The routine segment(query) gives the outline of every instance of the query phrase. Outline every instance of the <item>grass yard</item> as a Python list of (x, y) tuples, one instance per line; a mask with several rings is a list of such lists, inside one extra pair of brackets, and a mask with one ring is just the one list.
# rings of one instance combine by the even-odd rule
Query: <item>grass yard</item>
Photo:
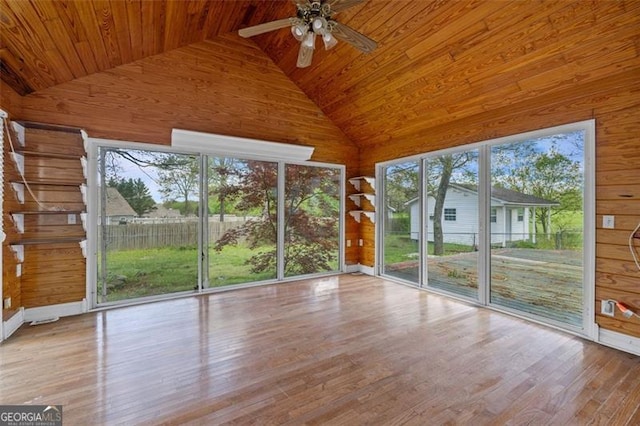
[[(112, 301), (192, 290), (197, 287), (197, 268), (198, 250), (194, 247), (182, 247), (180, 248), (168, 248), (112, 251), (107, 254), (107, 300)], [(210, 249), (209, 261), (210, 286), (215, 287), (274, 278), (276, 272), (256, 274), (251, 273), (250, 266), (245, 263), (254, 252), (246, 247), (225, 247), (220, 253)], [(102, 287), (100, 282), (97, 289), (101, 295)]]
[[(109, 251), (107, 255), (107, 302), (193, 290), (197, 288), (198, 272), (198, 251), (196, 247), (181, 247), (179, 248), (164, 248)], [(258, 273), (251, 272), (251, 265), (246, 262), (258, 251), (252, 250), (242, 245), (225, 247), (221, 252), (209, 249), (209, 287), (221, 287), (229, 285), (262, 281), (276, 278), (276, 270)], [(338, 260), (330, 263), (334, 271), (339, 269)], [(102, 294), (102, 283), (98, 282), (98, 294)]]

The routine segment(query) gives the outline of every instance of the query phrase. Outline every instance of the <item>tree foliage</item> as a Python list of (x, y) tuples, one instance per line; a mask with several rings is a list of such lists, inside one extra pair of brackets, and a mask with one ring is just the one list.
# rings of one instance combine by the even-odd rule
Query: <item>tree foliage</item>
[[(581, 210), (583, 197), (582, 192), (583, 181), (582, 170), (582, 144), (580, 135), (569, 133), (523, 143), (512, 144), (495, 147), (492, 151), (492, 180), (494, 185), (509, 189), (559, 203), (554, 209), (536, 209), (535, 229), (540, 225), (544, 233), (550, 232), (548, 227), (551, 217), (558, 215), (562, 212)], [(560, 151), (558, 143), (570, 144), (577, 152), (578, 159), (572, 159), (569, 153)]]
[(198, 165), (197, 157), (178, 154), (166, 154), (156, 159), (155, 165), (158, 170), (158, 183), (160, 186), (160, 191), (165, 201), (178, 200), (183, 203), (181, 213), (184, 215), (195, 214), (197, 209), (197, 204), (193, 204), (190, 197), (198, 197), (199, 163)]
[(140, 178), (134, 179), (131, 178), (118, 180), (114, 178), (109, 180), (108, 185), (110, 187), (116, 188), (118, 191), (136, 213), (140, 217), (149, 212), (155, 209), (155, 202), (152, 197), (148, 188)]
[[(336, 260), (338, 244), (338, 224), (339, 186), (335, 183), (336, 172), (331, 169), (303, 166), (287, 165), (286, 173), (284, 232), (285, 236), (283, 262), (286, 276), (331, 270), (331, 262)], [(219, 251), (228, 245), (235, 245), (244, 240), (255, 253), (248, 261), (254, 273), (275, 271), (277, 267), (277, 164), (257, 161), (247, 161), (244, 167), (238, 169), (238, 179), (236, 191), (238, 195), (237, 209), (252, 210), (259, 209), (260, 215), (225, 233), (216, 243), (214, 248)]]

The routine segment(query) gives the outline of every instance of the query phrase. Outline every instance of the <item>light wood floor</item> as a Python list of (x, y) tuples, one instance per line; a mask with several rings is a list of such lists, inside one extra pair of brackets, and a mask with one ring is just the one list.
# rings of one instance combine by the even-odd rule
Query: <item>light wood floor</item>
[(372, 277), (345, 275), (337, 277), (276, 285), (116, 309), (61, 320), (56, 323), (22, 328), (0, 346), (0, 404), (63, 404), (65, 425), (111, 424), (303, 424), (404, 424), (427, 425), (454, 424), (554, 424), (640, 424), (640, 358), (527, 322)]

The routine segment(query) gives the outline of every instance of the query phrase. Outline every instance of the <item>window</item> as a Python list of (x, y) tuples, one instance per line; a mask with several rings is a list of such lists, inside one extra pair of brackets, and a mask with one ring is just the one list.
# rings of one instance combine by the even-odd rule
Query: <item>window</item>
[(455, 208), (445, 208), (444, 211), (444, 220), (447, 221), (456, 221), (456, 213), (457, 213)]
[(497, 208), (491, 208), (490, 221), (492, 223), (497, 223)]
[(517, 221), (519, 222), (523, 222), (524, 220), (524, 208), (518, 208), (517, 213)]

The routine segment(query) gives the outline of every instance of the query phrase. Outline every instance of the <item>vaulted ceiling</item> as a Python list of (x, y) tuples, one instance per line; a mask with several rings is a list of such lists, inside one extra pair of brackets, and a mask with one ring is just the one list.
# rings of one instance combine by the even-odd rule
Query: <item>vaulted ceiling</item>
[[(378, 47), (372, 54), (364, 54), (343, 42), (330, 52), (317, 47), (311, 68), (296, 69), (297, 43), (286, 28), (252, 38), (255, 42), (292, 81), (352, 140), (362, 147), (383, 144), (390, 140), (426, 136), (432, 128), (493, 110), (506, 109), (574, 87), (619, 78), (626, 82), (640, 80), (640, 1), (537, 0), (525, 1), (478, 0), (368, 0), (336, 15), (337, 20), (354, 28), (378, 42)], [(236, 31), (240, 28), (294, 15), (294, 1), (148, 0), (0, 0), (0, 55), (2, 80), (19, 94), (24, 95), (180, 47)]]

